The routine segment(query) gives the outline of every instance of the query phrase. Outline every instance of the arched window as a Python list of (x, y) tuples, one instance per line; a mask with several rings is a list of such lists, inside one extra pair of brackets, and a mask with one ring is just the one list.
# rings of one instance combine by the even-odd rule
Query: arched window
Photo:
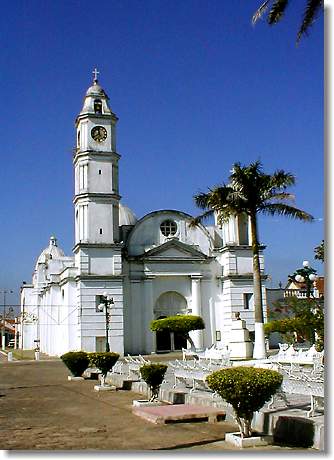
[(77, 147), (80, 148), (80, 131), (78, 131), (77, 140)]
[(102, 114), (102, 101), (99, 99), (95, 99), (94, 102), (94, 112), (97, 114)]
[(182, 295), (175, 291), (168, 291), (160, 295), (156, 302), (154, 309), (155, 315), (158, 316), (164, 315), (165, 316), (173, 316), (177, 314), (185, 314), (187, 310), (187, 300)]

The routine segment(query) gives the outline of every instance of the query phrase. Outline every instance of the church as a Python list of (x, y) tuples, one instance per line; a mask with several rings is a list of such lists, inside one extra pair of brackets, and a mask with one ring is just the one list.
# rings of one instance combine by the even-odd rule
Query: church
[[(26, 349), (39, 348), (42, 352), (56, 356), (72, 350), (105, 351), (107, 334), (110, 350), (121, 354), (146, 354), (178, 350), (188, 345), (177, 334), (155, 333), (149, 328), (151, 320), (181, 314), (201, 315), (205, 323), (205, 330), (190, 333), (197, 348), (209, 347), (214, 344), (219, 348), (229, 344), (232, 321), (238, 311), (250, 332), (254, 330), (252, 255), (248, 217), (242, 216), (232, 218), (221, 227), (217, 225), (190, 227), (192, 216), (180, 211), (170, 209), (154, 211), (140, 218), (122, 202), (119, 187), (120, 156), (117, 152), (116, 133), (118, 118), (112, 110), (108, 96), (100, 85), (95, 70), (93, 82), (85, 94), (82, 108), (76, 119), (76, 146), (73, 157), (74, 180), (75, 186), (73, 204), (74, 208), (75, 236), (73, 255), (66, 256), (54, 236), (50, 238), (49, 244), (38, 257), (34, 269), (31, 284), (24, 283), (21, 288), (21, 321), (19, 325), (19, 347)], [(262, 291), (264, 318), (266, 322), (266, 295), (263, 253), (261, 249), (260, 261), (263, 283)], [(109, 318), (100, 306), (107, 293), (109, 300)]]

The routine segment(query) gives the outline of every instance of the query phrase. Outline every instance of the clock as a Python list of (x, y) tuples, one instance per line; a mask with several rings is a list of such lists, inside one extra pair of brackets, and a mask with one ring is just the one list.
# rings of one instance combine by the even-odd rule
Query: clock
[(107, 131), (104, 127), (100, 126), (95, 126), (91, 131), (91, 135), (92, 137), (95, 141), (100, 143), (105, 141), (107, 137)]

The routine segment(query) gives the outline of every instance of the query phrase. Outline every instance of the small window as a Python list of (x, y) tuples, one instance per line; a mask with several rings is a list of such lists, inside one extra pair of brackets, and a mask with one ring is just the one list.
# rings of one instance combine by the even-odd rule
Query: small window
[(220, 330), (216, 330), (216, 341), (221, 341), (221, 331)]
[(98, 99), (97, 99), (95, 100), (94, 101), (94, 112), (97, 114), (102, 114), (102, 101)]
[(102, 235), (103, 231), (101, 227), (99, 231), (100, 235)]
[(98, 170), (100, 171), (98, 172), (100, 176), (102, 174), (102, 170)]
[(166, 220), (161, 223), (160, 228), (161, 231), (164, 236), (169, 237), (175, 235), (177, 231), (177, 225), (174, 221), (170, 220)]
[(79, 149), (80, 147), (80, 131), (78, 131), (78, 137), (77, 141), (78, 145), (77, 145)]
[(252, 293), (244, 293), (244, 308), (245, 310), (249, 310), (251, 306), (253, 295)]

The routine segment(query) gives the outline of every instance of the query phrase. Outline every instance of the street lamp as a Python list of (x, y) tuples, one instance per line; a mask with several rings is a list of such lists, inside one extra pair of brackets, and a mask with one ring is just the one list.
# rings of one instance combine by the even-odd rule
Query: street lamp
[(311, 267), (309, 261), (303, 261), (303, 268), (297, 270), (294, 274), (294, 278), (297, 282), (306, 284), (306, 294), (308, 300), (311, 296), (311, 292), (313, 284), (316, 278), (316, 270)]
[(105, 291), (102, 296), (100, 298), (101, 302), (98, 306), (98, 310), (102, 312), (105, 310), (106, 333), (106, 352), (110, 352), (109, 339), (109, 326), (111, 309), (114, 304), (114, 302), (113, 298), (109, 296)]
[(2, 325), (2, 349), (5, 350), (5, 328), (6, 310), (6, 294), (9, 293), (13, 293), (13, 291), (12, 290), (2, 289), (0, 291), (1, 292), (3, 293), (3, 306)]

